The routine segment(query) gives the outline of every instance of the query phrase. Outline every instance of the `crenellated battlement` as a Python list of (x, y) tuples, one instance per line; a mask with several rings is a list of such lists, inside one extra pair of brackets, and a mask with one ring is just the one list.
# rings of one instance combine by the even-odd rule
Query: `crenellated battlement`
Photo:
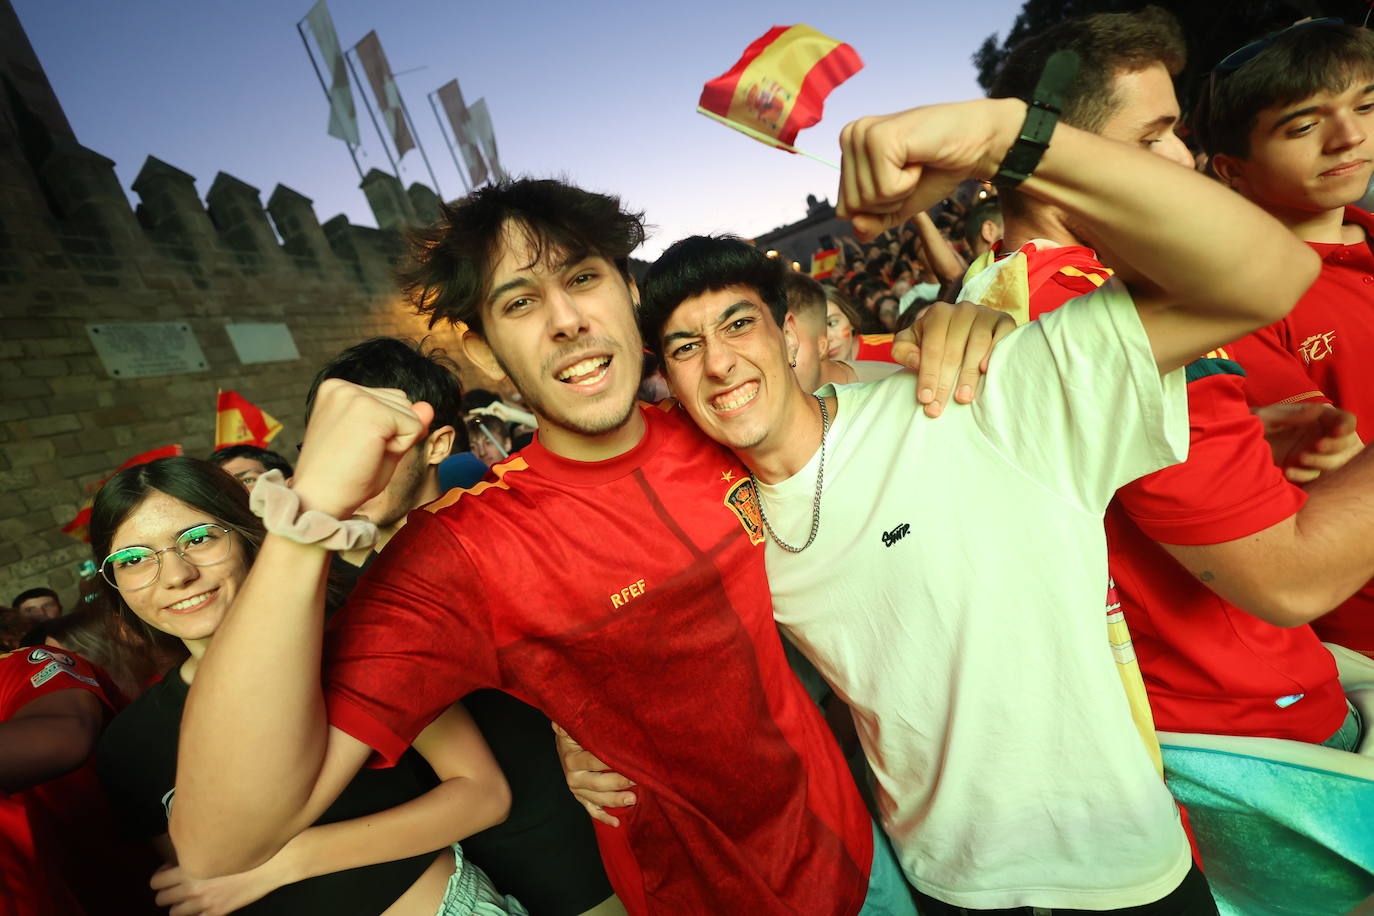
[[(318, 367), (343, 347), (380, 334), (418, 338), (430, 333), (398, 293), (392, 274), (407, 230), (436, 215), (440, 198), (432, 190), (373, 169), (360, 184), (380, 228), (353, 225), (342, 214), (321, 222), (309, 197), (278, 184), (264, 200), (261, 190), (224, 171), (214, 176), (202, 201), (193, 175), (150, 155), (132, 183), (136, 206), (120, 186), (112, 160), (76, 141), (31, 54), (26, 42), (0, 37), (0, 75), (20, 91), (0, 94), (0, 604), (25, 587), (50, 584), (69, 606), (77, 599), (77, 567), (90, 550), (59, 530), (81, 507), (89, 487), (135, 453), (179, 442), (189, 455), (204, 457), (212, 449), (216, 389), (234, 389), (285, 424), (272, 446), (293, 461), (303, 433), (304, 396)], [(113, 377), (96, 352), (88, 326), (170, 322), (187, 327), (204, 356), (205, 368), (148, 377)], [(226, 327), (246, 323), (283, 324), (299, 352), (299, 359), (263, 362), (237, 350)], [(453, 329), (437, 328), (432, 343), (455, 353)]]

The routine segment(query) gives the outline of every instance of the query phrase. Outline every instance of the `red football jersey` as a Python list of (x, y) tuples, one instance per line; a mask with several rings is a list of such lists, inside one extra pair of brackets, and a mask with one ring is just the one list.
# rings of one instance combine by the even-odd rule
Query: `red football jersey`
[[(1362, 228), (1370, 238), (1353, 245), (1309, 243), (1322, 257), (1322, 270), (1310, 289), (1286, 318), (1236, 342), (1229, 348), (1246, 367), (1248, 398), (1253, 405), (1312, 400), (1329, 401), (1357, 415), (1359, 437), (1367, 443), (1374, 439), (1374, 379), (1364, 377), (1374, 351), (1374, 216), (1358, 207), (1346, 207), (1344, 221)], [(1338, 608), (1313, 623), (1313, 628), (1322, 638), (1374, 657), (1374, 583), (1370, 583)]]
[[(1305, 504), (1307, 494), (1284, 478), (1245, 399), (1244, 372), (1223, 350), (1188, 367), (1190, 446), (1187, 461), (1136, 480), (1119, 491), (1107, 514), (1109, 564), (1126, 616), (1158, 729), (1169, 731), (1247, 735), (1321, 742), (1340, 728), (1347, 710), (1332, 658), (1310, 627), (1283, 628), (1268, 624), (1226, 602), (1173, 560), (1157, 542), (1190, 545), (1219, 543), (1247, 536), (1290, 518)], [(1071, 247), (1045, 250), (1049, 265), (1040, 265), (1041, 252), (1027, 251), (1032, 288), (1030, 316), (1037, 317), (1101, 283), (1107, 274), (1090, 249)]]
[(535, 442), (493, 470), (497, 480), (450, 494), (415, 514), (368, 571), (333, 624), (325, 655), (330, 720), (392, 761), (447, 705), (478, 688), (499, 688), (545, 712), (612, 768), (636, 781), (637, 805), (617, 811), (622, 827), (596, 826), (611, 883), (630, 913), (857, 913), (865, 898), (872, 850), (871, 821), (819, 712), (788, 666), (772, 616), (757, 508), (749, 478), (732, 454), (707, 439), (681, 410), (641, 406), (648, 428), (642, 443), (624, 455), (594, 464), (563, 459)]
[[(1246, 366), (1250, 402), (1258, 405), (1325, 399), (1357, 414), (1361, 439), (1368, 442), (1374, 435), (1374, 379), (1364, 377), (1374, 345), (1374, 252), (1368, 239), (1352, 245), (1310, 243), (1322, 258), (1322, 269), (1310, 289), (1285, 318), (1236, 342), (1228, 349)], [(1374, 235), (1374, 216), (1356, 207), (1346, 207), (1344, 220)]]
[[(149, 851), (120, 840), (95, 772), (92, 755), (80, 768), (61, 777), (0, 798), (0, 910), (7, 916), (76, 916), (83, 913), (152, 914), (156, 912), (147, 882), (157, 866)], [(31, 702), (50, 693), (77, 688), (95, 695), (108, 716), (114, 714), (102, 673), (79, 656), (58, 649), (40, 646), (0, 654), (0, 721), (6, 721)]]

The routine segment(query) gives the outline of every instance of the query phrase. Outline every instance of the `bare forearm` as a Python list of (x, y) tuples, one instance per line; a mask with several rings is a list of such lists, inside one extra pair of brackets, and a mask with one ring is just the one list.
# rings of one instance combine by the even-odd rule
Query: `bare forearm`
[(1225, 600), (1271, 624), (1288, 627), (1309, 623), (1336, 607), (1374, 577), (1374, 453), (1366, 450), (1337, 471), (1329, 472), (1309, 487), (1310, 499), (1292, 518), (1248, 537), (1220, 544), (1195, 546), (1163, 545), (1185, 568)]
[(199, 666), (185, 710), (180, 737), (176, 802), (171, 813), (171, 832), (183, 866), (194, 875), (217, 875), (246, 871), (270, 857), (307, 824), (298, 823), (308, 805), (326, 753), (327, 729), (320, 679), (325, 574), (329, 553), (269, 535), (230, 611)]
[(371, 816), (309, 828), (290, 841), (281, 853), (289, 860), (293, 881), (410, 857), (439, 850), (503, 821), (509, 810), (509, 795), (471, 779), (460, 778), (447, 780), (421, 797)]
[(967, 266), (948, 241), (940, 232), (927, 212), (921, 211), (914, 219), (920, 241), (932, 270), (940, 281), (942, 285), (961, 281)]
[(1306, 561), (1297, 565), (1292, 581), (1295, 603), (1306, 604), (1309, 619), (1314, 619), (1332, 609), (1374, 578), (1374, 452), (1366, 448), (1342, 468), (1325, 474), (1307, 487), (1310, 499), (1296, 518), (1297, 536), (1302, 546), (1298, 555)]

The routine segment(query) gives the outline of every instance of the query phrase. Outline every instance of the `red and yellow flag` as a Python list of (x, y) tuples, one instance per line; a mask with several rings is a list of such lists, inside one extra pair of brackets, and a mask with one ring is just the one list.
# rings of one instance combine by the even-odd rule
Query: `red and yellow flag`
[(181, 444), (174, 444), (138, 454), (122, 464), (108, 475), (89, 488), (90, 495), (74, 518), (61, 528), (62, 532), (78, 540), (89, 543), (89, 525), (93, 503), (93, 496), (109, 479), (122, 470), (162, 458), (182, 455), (183, 451)]
[(821, 120), (824, 100), (832, 90), (863, 67), (863, 62), (851, 46), (830, 38), (808, 26), (799, 24), (788, 27), (776, 26), (752, 43), (731, 70), (705, 84), (697, 110), (770, 145), (796, 153), (792, 146), (799, 131)]
[(282, 430), (282, 424), (234, 391), (222, 391), (218, 393), (215, 445), (215, 450), (229, 445), (248, 444), (266, 448), (271, 439)]
[(838, 261), (839, 248), (817, 251), (812, 255), (811, 262), (810, 274), (813, 279), (820, 280), (828, 278), (832, 276)]

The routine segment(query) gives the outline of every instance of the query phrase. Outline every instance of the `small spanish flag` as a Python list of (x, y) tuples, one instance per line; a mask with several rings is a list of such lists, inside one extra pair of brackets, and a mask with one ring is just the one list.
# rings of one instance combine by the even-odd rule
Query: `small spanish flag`
[(705, 84), (697, 110), (768, 145), (794, 152), (793, 144), (799, 131), (821, 120), (824, 100), (832, 90), (862, 68), (863, 62), (851, 46), (830, 38), (808, 26), (776, 26), (752, 43), (731, 70)]
[(281, 431), (282, 424), (234, 391), (219, 391), (218, 396), (216, 426), (215, 450), (229, 445), (248, 444), (265, 448), (273, 437)]
[(812, 256), (810, 274), (813, 279), (820, 280), (828, 278), (833, 275), (839, 256), (839, 248), (817, 251)]
[(62, 532), (78, 540), (89, 543), (89, 525), (93, 503), (93, 496), (109, 479), (122, 470), (162, 458), (182, 455), (183, 451), (181, 444), (174, 444), (138, 454), (125, 462), (108, 475), (89, 488), (90, 494), (73, 520), (62, 527)]

